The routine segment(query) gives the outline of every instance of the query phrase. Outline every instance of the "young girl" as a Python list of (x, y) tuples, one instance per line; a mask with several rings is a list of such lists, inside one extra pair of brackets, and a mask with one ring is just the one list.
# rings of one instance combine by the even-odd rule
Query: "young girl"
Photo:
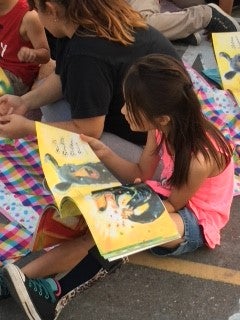
[(40, 22), (38, 15), (34, 10), (30, 11), (26, 0), (0, 0), (0, 17), (1, 39), (1, 48), (0, 52), (1, 56), (0, 62), (0, 66), (5, 72), (13, 88), (14, 94), (20, 96), (27, 92), (31, 87), (38, 74), (40, 65), (47, 63), (50, 59), (50, 52), (44, 28)]
[[(87, 141), (105, 165), (119, 177), (130, 182), (139, 180), (147, 181), (164, 200), (166, 206), (181, 235), (181, 239), (152, 249), (153, 253), (159, 255), (168, 254), (177, 255), (192, 251), (202, 246), (206, 245), (211, 248), (220, 243), (220, 230), (228, 221), (233, 192), (233, 164), (231, 159), (232, 151), (231, 147), (217, 129), (205, 119), (201, 112), (201, 107), (192, 87), (191, 81), (181, 62), (161, 54), (157, 54), (140, 58), (129, 70), (125, 78), (123, 89), (125, 101), (122, 112), (133, 131), (148, 132), (147, 142), (140, 159), (138, 163), (132, 163), (121, 158), (99, 140), (82, 134), (82, 138)], [(96, 279), (96, 275), (103, 275), (103, 269), (110, 271), (119, 266), (121, 260), (112, 265), (100, 258), (94, 247), (94, 242), (89, 234), (84, 238), (77, 239), (63, 244), (32, 261), (21, 270), (13, 264), (8, 264), (3, 271), (5, 284), (4, 288), (6, 298), (8, 288), (22, 307), (29, 319), (54, 319), (65, 304), (78, 290), (82, 290), (84, 283), (84, 279)], [(59, 272), (64, 269), (72, 270), (59, 280), (49, 276)], [(150, 181), (159, 163), (162, 170), (159, 179), (155, 181)], [(98, 260), (98, 267), (93, 262)]]
[[(232, 149), (220, 132), (203, 116), (200, 104), (192, 86), (190, 78), (182, 64), (171, 58), (164, 55), (150, 55), (141, 59), (130, 68), (124, 83), (125, 104), (122, 111), (132, 130), (135, 131), (148, 132), (147, 142), (138, 164), (130, 163), (120, 158), (100, 142), (88, 137), (83, 137), (91, 146), (95, 152), (110, 170), (123, 180), (133, 181), (137, 178), (148, 183), (161, 196), (167, 198), (164, 202), (167, 209), (177, 226), (182, 239), (168, 244), (164, 248), (160, 247), (153, 248), (152, 252), (160, 255), (169, 253), (177, 255), (194, 250), (204, 245), (213, 248), (220, 243), (220, 231), (228, 222), (233, 193), (233, 174)], [(154, 173), (159, 162), (161, 167), (160, 178), (156, 181), (150, 181)]]

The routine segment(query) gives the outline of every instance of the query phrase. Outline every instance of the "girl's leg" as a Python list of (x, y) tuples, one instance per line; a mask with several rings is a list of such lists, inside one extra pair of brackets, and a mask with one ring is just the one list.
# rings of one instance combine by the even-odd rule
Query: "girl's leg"
[(149, 250), (154, 254), (159, 256), (170, 255), (180, 255), (184, 253), (195, 251), (198, 248), (204, 246), (205, 240), (203, 231), (202, 226), (200, 226), (196, 217), (193, 212), (189, 209), (185, 207), (177, 213), (170, 214), (178, 229), (181, 238), (175, 241), (170, 242), (161, 246), (157, 246)]
[[(13, 264), (9, 264), (4, 267), (3, 272), (8, 287), (11, 294), (20, 305), (29, 319), (40, 320), (54, 320), (58, 315), (66, 304), (79, 292), (81, 292), (91, 286), (96, 281), (104, 277), (108, 274), (114, 271), (122, 265), (122, 259), (113, 262), (109, 262), (101, 257), (99, 252), (95, 246), (88, 251), (85, 257), (83, 257), (79, 263), (59, 280), (54, 278), (36, 279), (28, 278), (18, 267)], [(61, 264), (64, 260), (68, 260), (68, 255), (64, 249), (54, 257), (62, 260), (51, 261), (53, 256), (43, 264), (47, 263)], [(60, 269), (57, 267), (50, 267), (50, 273)], [(66, 268), (66, 264), (64, 268), (60, 268), (62, 272)], [(71, 265), (76, 262), (73, 258)], [(77, 245), (75, 249), (76, 251), (79, 247)], [(80, 255), (76, 252), (78, 259)], [(34, 266), (35, 272), (38, 269)], [(64, 251), (65, 256), (62, 255)]]
[(46, 277), (60, 273), (64, 273), (72, 269), (86, 256), (88, 252), (94, 245), (94, 241), (89, 233), (83, 237), (68, 241), (63, 243), (49, 251), (32, 261), (22, 268), (22, 272), (30, 278), (42, 278)]
[(180, 245), (179, 244), (183, 242), (185, 240), (183, 239), (184, 233), (184, 223), (182, 218), (179, 213), (170, 213), (170, 216), (176, 225), (177, 227), (177, 229), (181, 237), (181, 238), (178, 239), (167, 243), (162, 245), (161, 246), (161, 247), (166, 248), (172, 248), (170, 249), (176, 248)]

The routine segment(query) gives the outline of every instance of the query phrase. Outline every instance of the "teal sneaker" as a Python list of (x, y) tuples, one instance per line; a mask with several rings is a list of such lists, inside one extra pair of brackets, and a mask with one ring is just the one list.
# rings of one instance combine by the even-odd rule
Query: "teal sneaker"
[(6, 283), (3, 276), (2, 267), (0, 270), (0, 300), (5, 299), (10, 297), (10, 293), (9, 291)]
[(10, 292), (12, 296), (20, 306), (30, 320), (52, 320), (56, 319), (56, 315), (55, 310), (58, 299), (55, 294), (58, 290), (57, 282), (51, 278), (45, 279), (30, 279), (24, 275), (21, 271), (16, 265), (12, 264), (7, 264), (3, 269), (3, 273), (5, 281), (7, 284)]

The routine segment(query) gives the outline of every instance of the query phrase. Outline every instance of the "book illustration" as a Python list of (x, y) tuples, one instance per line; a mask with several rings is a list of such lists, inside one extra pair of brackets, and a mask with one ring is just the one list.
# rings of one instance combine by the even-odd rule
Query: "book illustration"
[(106, 258), (110, 259), (135, 253), (162, 243), (168, 242), (179, 237), (176, 227), (167, 212), (159, 196), (146, 184), (142, 183), (139, 184), (125, 185), (102, 190), (94, 191), (90, 194), (86, 195), (81, 203), (79, 202), (78, 206), (85, 218), (88, 226), (101, 254)]
[(110, 213), (112, 208), (113, 209), (116, 214), (120, 208), (120, 220), (128, 219), (134, 222), (143, 223), (147, 223), (155, 220), (161, 215), (163, 207), (161, 202), (155, 200), (155, 195), (147, 185), (143, 184), (139, 184), (137, 185), (127, 185), (119, 187), (115, 187), (105, 190), (107, 191), (102, 190), (92, 193), (93, 198), (100, 214), (107, 212), (110, 206)]
[(5, 94), (13, 94), (14, 92), (14, 91), (10, 82), (6, 74), (2, 68), (0, 66), (0, 96), (4, 95)]
[(97, 163), (91, 162), (84, 164), (65, 163), (60, 166), (52, 154), (47, 153), (44, 157), (45, 162), (50, 162), (53, 166), (58, 175), (61, 182), (56, 183), (55, 187), (56, 191), (66, 191), (74, 184), (80, 185), (87, 184), (94, 184), (98, 183), (101, 184), (105, 184), (112, 181), (112, 175), (106, 168), (102, 163), (98, 162)]
[(221, 77), (222, 85), (223, 89), (230, 91), (236, 100), (239, 105), (240, 103), (240, 53), (239, 55), (240, 49), (240, 32), (226, 32), (222, 33), (212, 33), (213, 46), (216, 60), (219, 72)]
[(85, 220), (82, 215), (78, 216), (69, 216), (65, 218), (61, 218), (58, 209), (53, 205), (49, 205), (44, 211), (40, 218), (33, 237), (30, 247), (31, 251), (36, 251), (40, 250), (44, 248), (48, 248), (58, 244), (61, 242), (72, 239), (82, 236), (87, 232), (88, 228), (86, 224)]
[[(36, 121), (36, 127), (39, 133), (37, 137), (40, 154), (40, 158), (45, 177), (44, 185), (47, 190), (50, 190), (54, 197), (57, 207), (61, 208), (62, 206), (64, 196), (74, 199), (80, 198), (94, 190), (104, 189), (104, 188), (116, 186), (121, 184), (101, 162), (88, 144), (82, 141), (79, 135), (75, 133), (45, 125), (48, 128)], [(65, 213), (68, 214), (67, 210), (60, 210), (62, 217)]]
[[(177, 229), (159, 196), (146, 183), (122, 185), (103, 164), (87, 143), (81, 140), (78, 134), (50, 126), (36, 121), (36, 126), (40, 157), (45, 177), (44, 185), (53, 193), (56, 206), (51, 209), (46, 209), (39, 221), (39, 226), (34, 236), (34, 242), (31, 247), (38, 250), (47, 246), (51, 246), (63, 241), (83, 236), (86, 231), (90, 232), (102, 256), (107, 259), (113, 260), (180, 238)], [(77, 228), (71, 228), (64, 222), (78, 224)]]
[(220, 51), (219, 56), (225, 58), (229, 63), (229, 71), (227, 71), (224, 75), (225, 78), (229, 80), (233, 78), (239, 71), (240, 73), (240, 54), (237, 54), (235, 55), (231, 58), (229, 54), (225, 52), (221, 52)]

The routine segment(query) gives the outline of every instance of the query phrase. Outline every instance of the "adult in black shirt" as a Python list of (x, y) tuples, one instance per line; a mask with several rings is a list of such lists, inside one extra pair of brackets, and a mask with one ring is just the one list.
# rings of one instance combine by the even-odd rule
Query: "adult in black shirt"
[[(152, 53), (162, 53), (178, 58), (176, 51), (169, 41), (159, 32), (147, 25), (140, 15), (136, 12), (123, 0), (88, 1), (83, 3), (77, 0), (72, 0), (67, 2), (50, 2), (40, 1), (37, 9), (41, 20), (45, 27), (54, 37), (58, 38), (56, 49), (56, 72), (51, 75), (37, 88), (20, 97), (6, 95), (0, 99), (0, 115), (12, 108), (13, 112), (22, 115), (28, 110), (45, 106), (42, 110), (46, 121), (58, 127), (72, 131), (100, 138), (104, 130), (110, 132), (137, 144), (145, 144), (145, 135), (132, 132), (120, 111), (124, 102), (122, 90), (122, 81), (127, 68), (139, 57)], [(0, 125), (0, 135), (11, 137), (22, 137), (26, 135), (35, 133), (34, 123), (21, 116), (9, 115), (1, 119), (8, 122)], [(53, 16), (52, 21), (49, 16), (49, 10)], [(58, 101), (56, 106), (48, 104)], [(48, 110), (52, 111), (49, 117)], [(79, 21), (75, 22), (77, 16)], [(46, 20), (46, 10), (48, 11)]]

